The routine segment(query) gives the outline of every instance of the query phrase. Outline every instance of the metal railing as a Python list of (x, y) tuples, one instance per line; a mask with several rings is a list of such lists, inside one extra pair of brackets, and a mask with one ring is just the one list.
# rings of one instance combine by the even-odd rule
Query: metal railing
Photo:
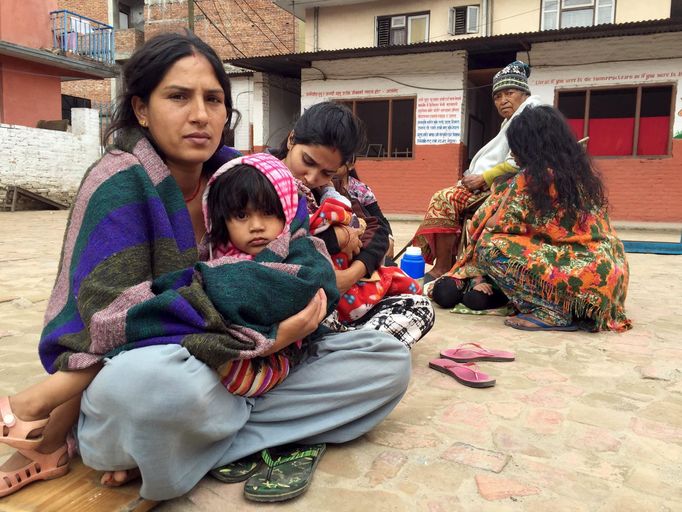
[(113, 27), (67, 10), (58, 10), (50, 13), (52, 23), (53, 43), (53, 48), (65, 52), (70, 52), (113, 65), (115, 56), (114, 31)]

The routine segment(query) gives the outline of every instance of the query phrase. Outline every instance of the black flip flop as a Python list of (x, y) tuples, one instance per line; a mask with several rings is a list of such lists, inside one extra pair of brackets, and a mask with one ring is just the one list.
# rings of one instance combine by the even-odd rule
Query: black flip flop
[(289, 500), (303, 494), (310, 486), (314, 472), (326, 449), (326, 445), (322, 443), (311, 445), (289, 445), (276, 448), (263, 450), (261, 456), (264, 463), (247, 481), (244, 488), (244, 496), (250, 500), (260, 502), (276, 502)]
[(208, 473), (214, 478), (225, 483), (237, 483), (247, 480), (259, 469), (263, 462), (261, 456), (261, 452), (256, 453), (248, 456), (228, 464), (213, 469)]

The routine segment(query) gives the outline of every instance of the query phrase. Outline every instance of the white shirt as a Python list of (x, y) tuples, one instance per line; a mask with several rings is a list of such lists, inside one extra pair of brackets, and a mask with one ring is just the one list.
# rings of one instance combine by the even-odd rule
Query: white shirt
[(503, 120), (498, 134), (478, 151), (473, 158), (469, 167), (464, 173), (464, 175), (479, 175), (491, 168), (511, 158), (506, 135), (506, 131), (511, 120), (516, 116), (528, 105), (538, 105), (542, 104), (539, 96), (534, 95), (527, 97), (524, 101), (509, 119)]

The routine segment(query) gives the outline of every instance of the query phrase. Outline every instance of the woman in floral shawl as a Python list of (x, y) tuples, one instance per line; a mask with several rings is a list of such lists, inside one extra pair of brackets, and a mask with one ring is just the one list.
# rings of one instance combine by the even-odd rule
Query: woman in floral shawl
[(497, 182), (490, 197), (479, 210), (470, 227), (472, 242), (465, 255), (448, 274), (451, 278), (462, 279), (486, 275), (505, 293), (520, 314), (505, 321), (506, 325), (520, 330), (577, 330), (579, 325), (589, 330), (628, 330), (631, 325), (624, 312), (629, 272), (623, 246), (609, 223), (603, 184), (560, 113), (548, 106), (527, 107), (511, 124), (507, 135), (511, 152), (522, 171)]

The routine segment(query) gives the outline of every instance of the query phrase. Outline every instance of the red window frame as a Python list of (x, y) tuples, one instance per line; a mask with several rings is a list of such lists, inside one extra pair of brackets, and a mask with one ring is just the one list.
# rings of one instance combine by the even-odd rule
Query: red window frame
[[(673, 127), (676, 92), (676, 83), (656, 83), (573, 89), (556, 89), (554, 105), (561, 111), (560, 99), (562, 94), (576, 94), (584, 93), (583, 117), (581, 118), (564, 114), (573, 130), (577, 138), (590, 137), (588, 144), (588, 152), (593, 156), (599, 158), (613, 158), (670, 157), (672, 152)], [(615, 93), (630, 92), (635, 96), (634, 112), (632, 116), (626, 115), (613, 117), (618, 122), (610, 122), (608, 117), (591, 118), (590, 113), (591, 97), (593, 93), (604, 94), (610, 91)], [(670, 103), (665, 116), (642, 116), (642, 95), (646, 90), (670, 87)], [(611, 140), (596, 136), (595, 132), (601, 134), (608, 132)], [(666, 141), (660, 140), (661, 134), (665, 134)], [(591, 129), (593, 136), (589, 135)]]

